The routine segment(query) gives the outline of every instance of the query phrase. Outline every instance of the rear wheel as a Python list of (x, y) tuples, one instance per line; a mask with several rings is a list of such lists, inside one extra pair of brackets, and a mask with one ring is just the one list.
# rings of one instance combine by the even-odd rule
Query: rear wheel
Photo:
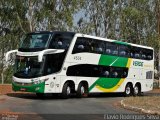
[(137, 83), (134, 87), (134, 96), (140, 96), (141, 94), (141, 89), (139, 85)]
[(125, 92), (124, 93), (126, 97), (127, 97), (131, 96), (133, 92), (132, 85), (131, 84), (127, 84), (125, 88)]
[(77, 97), (82, 98), (83, 97), (87, 97), (88, 95), (88, 89), (87, 85), (80, 83), (78, 86), (77, 93)]
[(65, 83), (63, 87), (62, 93), (62, 97), (66, 99), (70, 97), (71, 93), (71, 86), (70, 88), (69, 83)]

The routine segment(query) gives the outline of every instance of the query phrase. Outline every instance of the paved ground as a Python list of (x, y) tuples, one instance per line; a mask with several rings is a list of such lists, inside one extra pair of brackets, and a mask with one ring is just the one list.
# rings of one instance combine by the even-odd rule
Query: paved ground
[[(48, 96), (46, 98), (42, 99), (36, 98), (38, 97), (34, 94), (25, 94), (15, 93), (11, 93), (9, 94), (0, 96), (0, 113), (7, 113), (11, 114), (18, 115), (19, 118), (24, 119), (32, 118), (33, 120), (35, 119), (44, 120), (48, 119), (52, 120), (53, 118), (56, 119), (60, 120), (65, 118), (67, 120), (71, 119), (76, 120), (80, 120), (84, 119), (89, 120), (91, 119), (96, 120), (104, 120), (104, 114), (138, 114), (138, 113), (124, 109), (119, 106), (119, 101), (123, 99), (123, 95), (119, 94), (95, 94), (91, 95), (87, 98), (83, 98), (81, 99), (73, 97), (69, 99), (61, 99), (60, 97), (56, 97)], [(152, 93), (148, 93), (144, 95), (157, 95)], [(1, 117), (5, 117), (7, 116), (3, 116)]]
[[(123, 113), (124, 114), (131, 113), (129, 114), (136, 113), (124, 109), (119, 106), (119, 101), (124, 98), (120, 96), (122, 95), (116, 94), (97, 94), (91, 95), (87, 98), (83, 98), (81, 99), (73, 97), (69, 99), (61, 99), (60, 97), (56, 97), (48, 96), (44, 99), (38, 99), (36, 95), (34, 94), (27, 94), (14, 93), (10, 94), (1, 96), (1, 100), (0, 111), (5, 111), (10, 113), (25, 114), (31, 114), (28, 116), (38, 117), (38, 119), (48, 119), (54, 117), (60, 119), (66, 118), (75, 120), (75, 118), (80, 119), (83, 117), (83, 119), (88, 119), (92, 118), (103, 119), (105, 113), (106, 114), (112, 113), (117, 114)], [(26, 116), (28, 115), (24, 116), (22, 117), (28, 117)], [(81, 115), (84, 114), (86, 115)]]

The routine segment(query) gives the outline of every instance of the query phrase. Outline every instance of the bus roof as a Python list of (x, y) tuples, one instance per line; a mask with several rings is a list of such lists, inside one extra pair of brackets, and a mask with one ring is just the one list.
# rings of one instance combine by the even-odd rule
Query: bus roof
[(51, 33), (51, 34), (55, 33), (59, 33), (66, 34), (64, 33), (69, 34), (75, 35), (75, 32), (62, 31), (34, 31), (36, 32), (27, 33), (30, 34), (34, 34), (39, 33), (44, 34)]

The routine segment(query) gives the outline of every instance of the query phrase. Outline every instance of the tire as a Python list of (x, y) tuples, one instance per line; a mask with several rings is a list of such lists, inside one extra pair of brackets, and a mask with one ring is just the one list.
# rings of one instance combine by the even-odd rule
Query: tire
[(36, 96), (39, 98), (44, 98), (45, 94), (43, 93), (36, 93)]
[(70, 88), (69, 83), (65, 83), (62, 90), (62, 98), (66, 99), (70, 97), (71, 93), (71, 86)]
[(124, 93), (126, 97), (128, 97), (132, 95), (133, 93), (132, 85), (131, 84), (127, 84), (125, 88), (125, 89)]
[(81, 83), (78, 85), (77, 94), (78, 99), (79, 98), (83, 98), (88, 96), (88, 87), (85, 85)]
[(134, 96), (140, 96), (141, 94), (141, 90), (140, 86), (136, 84), (134, 87)]

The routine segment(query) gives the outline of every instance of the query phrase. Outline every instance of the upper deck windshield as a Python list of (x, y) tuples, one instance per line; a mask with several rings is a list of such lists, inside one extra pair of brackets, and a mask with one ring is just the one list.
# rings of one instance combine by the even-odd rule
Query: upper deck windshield
[(40, 49), (43, 49), (47, 47), (49, 39), (51, 34), (47, 33), (43, 34), (44, 33), (39, 33), (37, 34), (27, 34), (24, 39), (23, 39), (21, 44), (20, 47), (22, 49), (38, 49), (36, 48)]
[(40, 51), (46, 49), (63, 49), (67, 50), (68, 49), (71, 42), (74, 36), (74, 33), (62, 32), (42, 32), (38, 33), (31, 33), (27, 34), (23, 40), (22, 41), (20, 46), (19, 51), (26, 52), (33, 52)]

